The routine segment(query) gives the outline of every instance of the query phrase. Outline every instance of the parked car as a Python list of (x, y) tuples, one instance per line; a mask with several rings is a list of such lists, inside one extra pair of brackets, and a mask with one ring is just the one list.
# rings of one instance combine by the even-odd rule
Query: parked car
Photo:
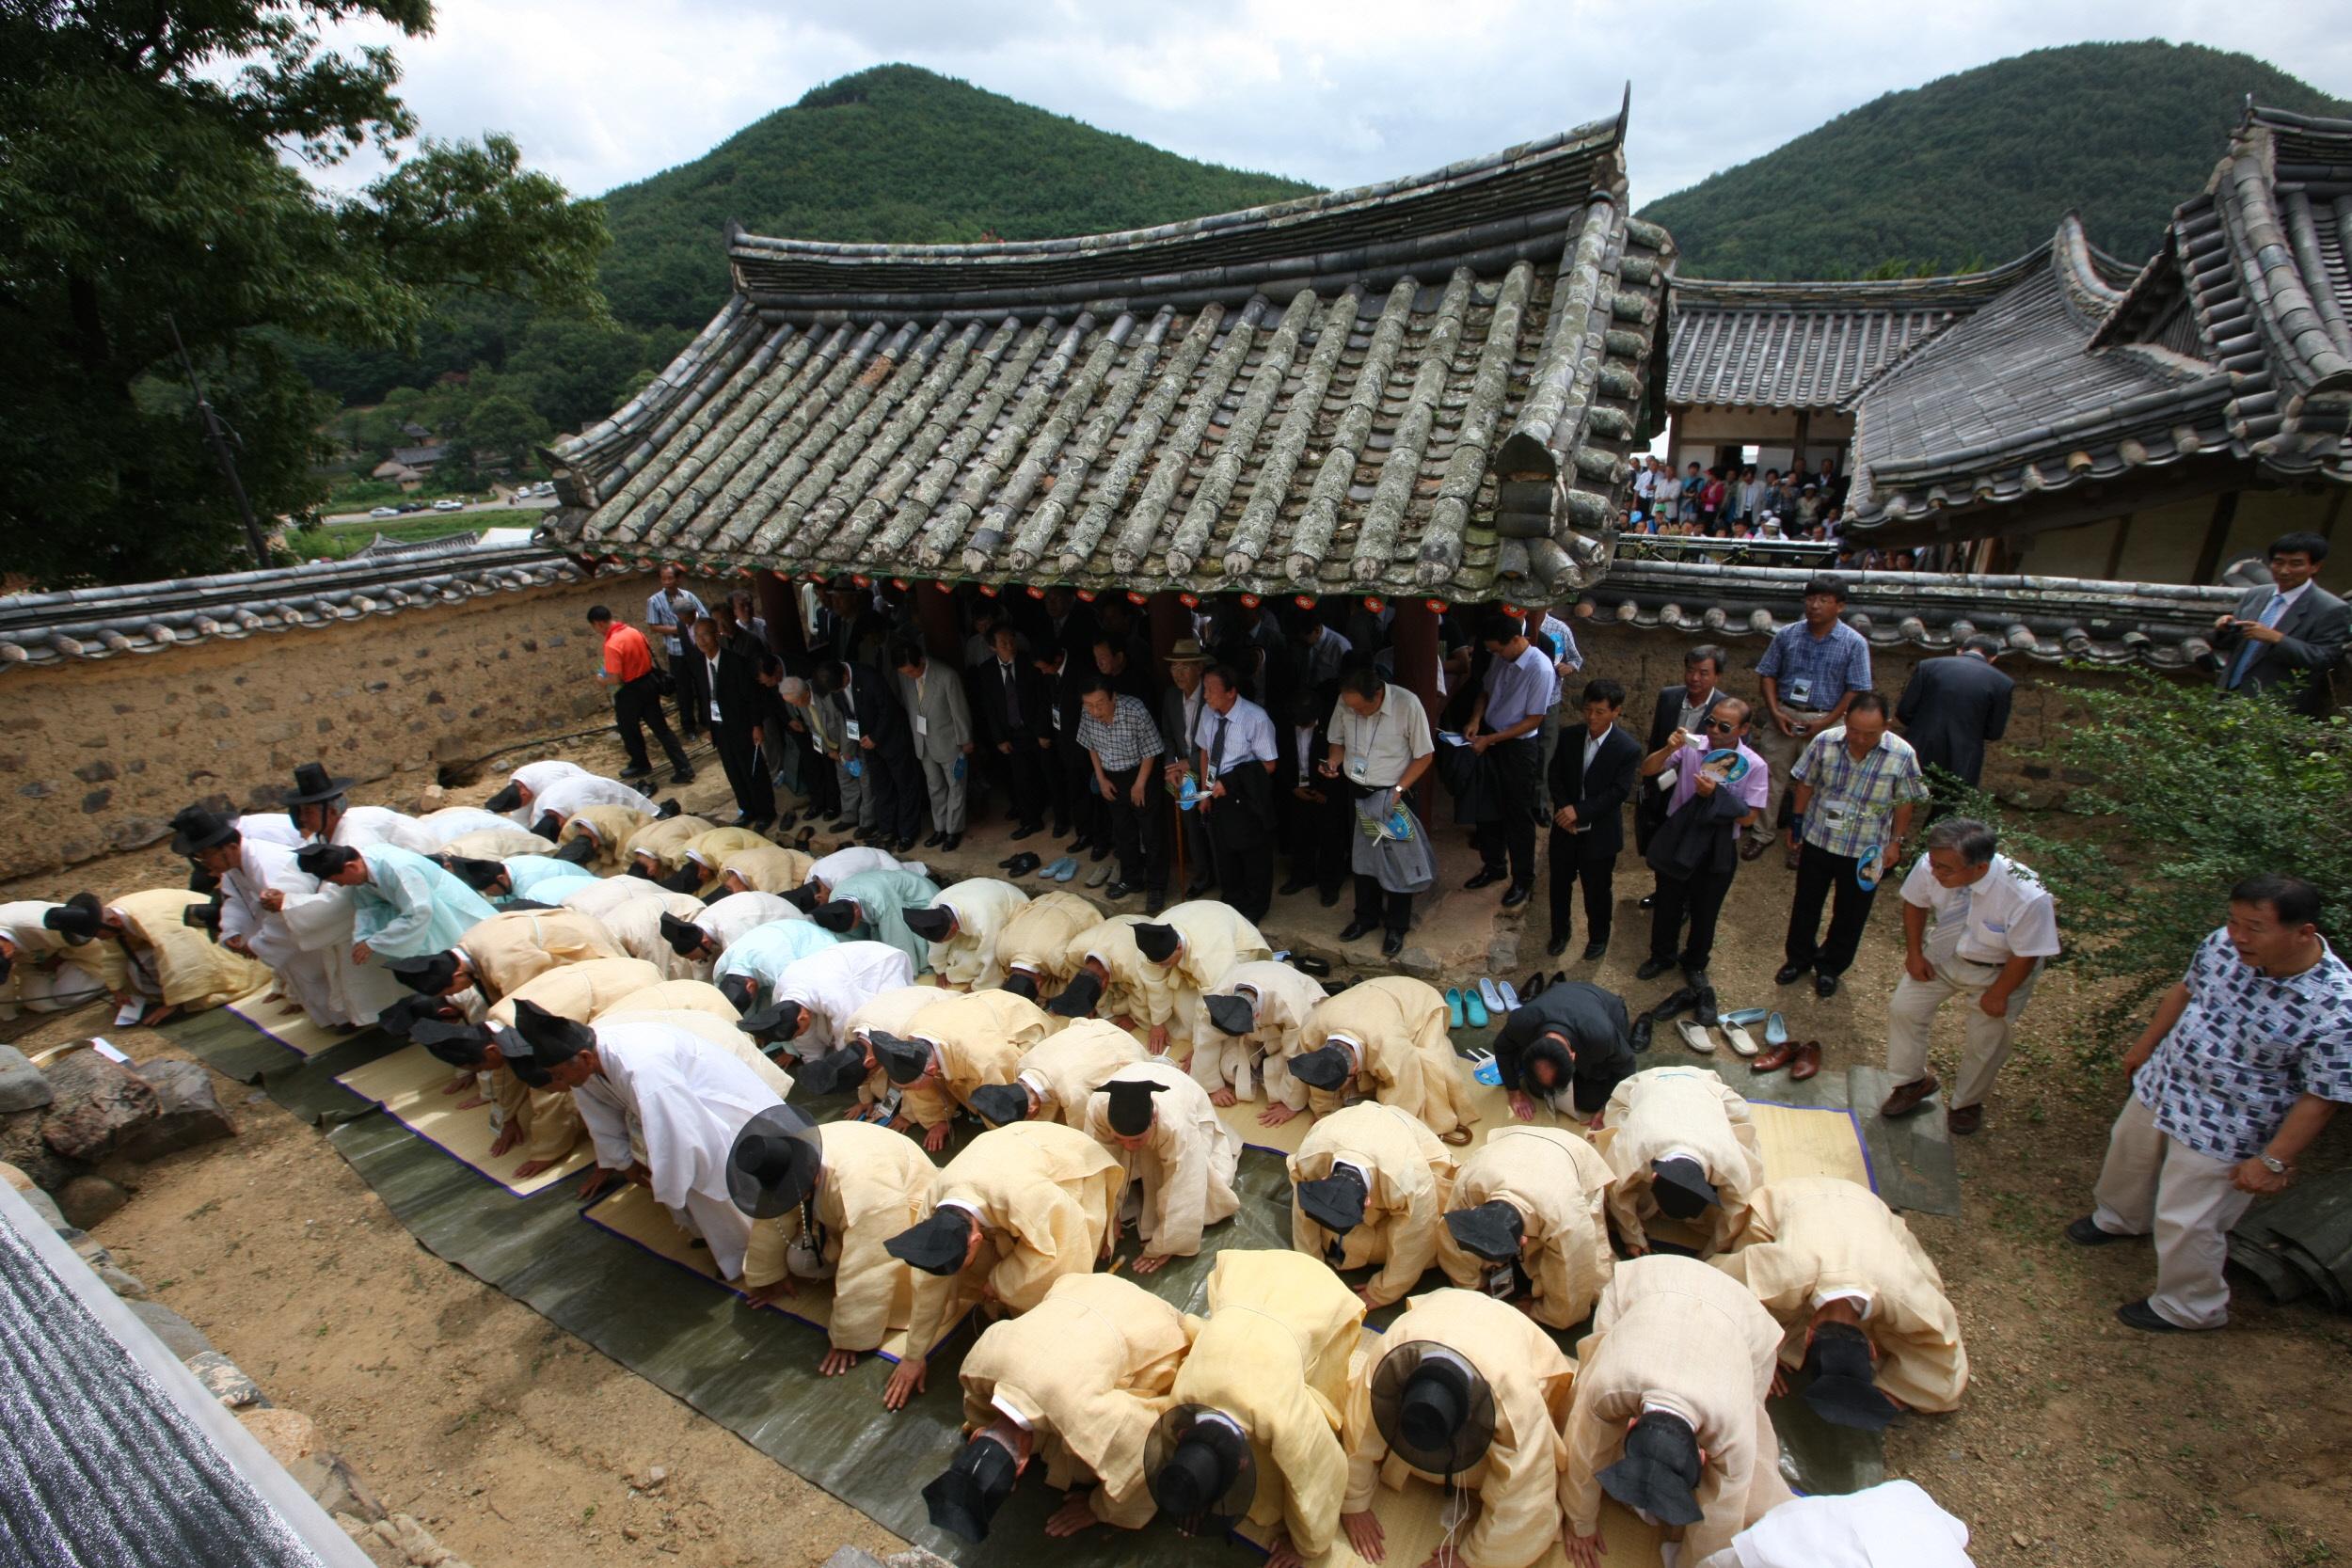
[(383, 504), (373, 509), (368, 514), (369, 517), (378, 519), (394, 517), (401, 515), (401, 508)]
[(445, 498), (433, 502), (433, 510), (437, 512), (453, 512), (462, 510), (466, 504), (462, 499), (452, 498)]

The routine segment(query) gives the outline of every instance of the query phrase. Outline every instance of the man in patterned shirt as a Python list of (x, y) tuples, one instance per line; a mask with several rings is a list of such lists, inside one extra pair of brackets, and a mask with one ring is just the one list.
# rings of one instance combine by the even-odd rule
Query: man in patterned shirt
[(1166, 815), (1158, 806), (1156, 768), (1165, 744), (1146, 705), (1136, 697), (1116, 691), (1112, 676), (1098, 674), (1087, 678), (1076, 743), (1090, 754), (1094, 789), (1106, 805), (1118, 856), (1119, 879), (1106, 890), (1110, 899), (1120, 899), (1140, 889), (1146, 892), (1149, 913), (1159, 913), (1166, 895), (1168, 851)]
[[(1813, 971), (1818, 995), (1835, 995), (1840, 976), (1852, 962), (1872, 905), (1877, 881), (1899, 863), (1915, 807), (1931, 797), (1909, 742), (1887, 733), (1888, 708), (1884, 697), (1867, 691), (1851, 695), (1843, 724), (1825, 730), (1810, 743), (1793, 769), (1794, 809), (1801, 823), (1802, 849), (1785, 950), (1786, 961), (1774, 979), (1786, 986)], [(1818, 940), (1822, 907), (1835, 888), (1835, 900), (1827, 940)]]
[(2319, 895), (2310, 881), (2273, 873), (2246, 879), (2231, 890), (2227, 925), (2208, 937), (2123, 1061), (2134, 1077), (2133, 1094), (2116, 1121), (2094, 1196), (2097, 1211), (2067, 1227), (2068, 1239), (2090, 1247), (2153, 1232), (2157, 1259), (2157, 1291), (2117, 1308), (2119, 1321), (2147, 1332), (2217, 1329), (2228, 1322), (2227, 1235), (2256, 1196), (2284, 1190), (2297, 1158), (2352, 1095), (2352, 973), (2318, 933)]

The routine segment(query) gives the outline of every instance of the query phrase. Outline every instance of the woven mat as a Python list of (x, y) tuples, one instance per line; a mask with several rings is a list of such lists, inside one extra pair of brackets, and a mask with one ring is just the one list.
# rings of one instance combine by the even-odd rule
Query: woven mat
[(527, 1159), (521, 1147), (494, 1159), (489, 1152), (495, 1138), (485, 1105), (458, 1111), (457, 1107), (469, 1095), (443, 1093), (453, 1075), (452, 1068), (419, 1045), (413, 1045), (337, 1076), (335, 1082), (358, 1095), (376, 1102), (384, 1112), (437, 1148), (518, 1196), (529, 1196), (586, 1167), (593, 1152), (584, 1141), (558, 1164), (528, 1180), (516, 1180), (514, 1173)]
[(1749, 1102), (1768, 1182), (1812, 1176), (1839, 1178), (1876, 1191), (1876, 1184), (1858, 1121), (1850, 1111), (1794, 1107), (1763, 1101)]
[(265, 988), (227, 1005), (227, 1008), (265, 1037), (307, 1059), (353, 1037), (353, 1034), (319, 1027), (288, 998), (263, 1003), (271, 989)]
[[(693, 1247), (692, 1239), (645, 1188), (629, 1184), (580, 1212), (585, 1220), (739, 1296), (745, 1294), (721, 1282), (708, 1249)], [(824, 1332), (830, 1326), (831, 1285), (825, 1280), (800, 1280), (798, 1296), (766, 1305), (769, 1309)], [(905, 1354), (905, 1323), (893, 1323), (878, 1354), (895, 1363)]]

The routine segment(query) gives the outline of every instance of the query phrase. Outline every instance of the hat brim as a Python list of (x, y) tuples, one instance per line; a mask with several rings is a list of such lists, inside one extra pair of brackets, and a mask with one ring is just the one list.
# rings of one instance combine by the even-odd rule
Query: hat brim
[(1692, 1493), (1669, 1467), (1650, 1458), (1626, 1457), (1597, 1472), (1597, 1478), (1607, 1494), (1627, 1507), (1646, 1512), (1668, 1526), (1686, 1526), (1699, 1522), (1705, 1516)]
[(757, 1113), (737, 1132), (737, 1144), (755, 1135), (787, 1139), (793, 1144), (791, 1171), (781, 1180), (764, 1180), (756, 1174), (743, 1169), (730, 1155), (725, 1167), (729, 1195), (738, 1209), (755, 1220), (776, 1219), (797, 1209), (805, 1194), (812, 1189), (822, 1165), (821, 1146), (816, 1125), (793, 1108), (779, 1104)]
[(346, 794), (357, 782), (355, 778), (329, 778), (326, 786), (318, 791), (306, 792), (298, 789), (281, 792), (279, 801), (282, 806), (291, 807), (303, 804), (322, 802)]
[(1163, 1413), (1147, 1438), (1144, 1464), (1147, 1485), (1157, 1500), (1159, 1481), (1179, 1446), (1193, 1438), (1207, 1443), (1234, 1475), (1225, 1493), (1196, 1516), (1171, 1519), (1186, 1534), (1222, 1534), (1247, 1515), (1254, 1500), (1258, 1478), (1248, 1439), (1229, 1425), (1222, 1413), (1200, 1404), (1180, 1404)]
[[(1429, 1475), (1454, 1476), (1468, 1471), (1486, 1458), (1495, 1436), (1498, 1414), (1492, 1389), (1465, 1355), (1435, 1341), (1418, 1340), (1402, 1343), (1383, 1356), (1373, 1374), (1370, 1396), (1375, 1425), (1391, 1450), (1413, 1467)], [(1406, 1389), (1425, 1362), (1441, 1358), (1458, 1371), (1468, 1389), (1463, 1418), (1445, 1451), (1423, 1449), (1406, 1438), (1400, 1416)]]

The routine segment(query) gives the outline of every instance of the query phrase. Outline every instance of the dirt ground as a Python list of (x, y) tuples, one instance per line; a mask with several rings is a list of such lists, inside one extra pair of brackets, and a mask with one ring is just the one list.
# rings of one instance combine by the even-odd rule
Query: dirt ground
[[(842, 1543), (897, 1550), (887, 1532), (580, 1342), (419, 1248), (323, 1138), (237, 1085), (215, 1079), (242, 1135), (147, 1167), (132, 1202), (96, 1232), (164, 1301), (194, 1321), (279, 1403), (309, 1413), (389, 1506), (408, 1509), (476, 1568), (558, 1560), (817, 1563)], [(2273, 1308), (2250, 1280), (2240, 1280), (2233, 1325), (2212, 1336), (2146, 1337), (2117, 1324), (2111, 1310), (2153, 1283), (2146, 1243), (2083, 1252), (2058, 1232), (2084, 1212), (2122, 1084), (2078, 1065), (2069, 1036), (2113, 1006), (2058, 971), (2032, 1003), (1979, 1135), (1956, 1141), (1967, 1209), (1962, 1219), (1910, 1215), (1958, 1306), (1975, 1378), (1965, 1408), (1951, 1418), (1916, 1417), (1888, 1434), (1888, 1473), (1915, 1480), (1970, 1526), (1978, 1562), (2124, 1563), (2204, 1568), (2324, 1562), (2352, 1548), (2350, 1322), (2305, 1306)], [(1899, 927), (1890, 889), (1840, 996), (1821, 1002), (1805, 987), (1773, 988), (1790, 879), (1776, 851), (1743, 868), (1725, 913), (1714, 973), (1724, 1006), (1779, 1006), (1796, 1037), (1821, 1040), (1828, 1072), (1882, 1059), (1884, 1001), (1900, 968)], [(1621, 990), (1638, 1009), (1673, 983), (1632, 981), (1646, 944), (1645, 874), (1627, 857), (1613, 950), (1597, 965), (1546, 964)], [(185, 869), (158, 847), (7, 891), (26, 897), (180, 882)], [(1279, 903), (1269, 927), (1337, 927), (1347, 910), (1321, 911), (1311, 894)], [(20, 1041), (27, 1049), (104, 1026), (98, 1010), (44, 1021)], [(2352, 1117), (2325, 1134), (2306, 1168), (2332, 1169), (2352, 1152)], [(358, 792), (363, 800), (406, 804), (426, 781), (421, 774)], [(1547, 928), (1536, 914), (1505, 977), (1534, 969)], [(957, 865), (976, 873), (1006, 852), (977, 832)], [(724, 790), (714, 766), (680, 796), (691, 810)], [(161, 1036), (107, 1032), (136, 1057), (166, 1053)], [(1937, 1060), (1949, 1080), (1959, 1029), (1950, 1017), (1939, 1024)], [(1766, 1086), (1734, 1059), (1716, 1063), (1733, 1087)], [(586, 763), (618, 766), (608, 740), (569, 752)], [(450, 803), (479, 801), (500, 780), (488, 773)], [(1662, 1027), (1653, 1062), (1686, 1054)], [(657, 1491), (632, 1486), (654, 1465), (670, 1472)], [(1581, 911), (1568, 959), (1584, 942)]]

